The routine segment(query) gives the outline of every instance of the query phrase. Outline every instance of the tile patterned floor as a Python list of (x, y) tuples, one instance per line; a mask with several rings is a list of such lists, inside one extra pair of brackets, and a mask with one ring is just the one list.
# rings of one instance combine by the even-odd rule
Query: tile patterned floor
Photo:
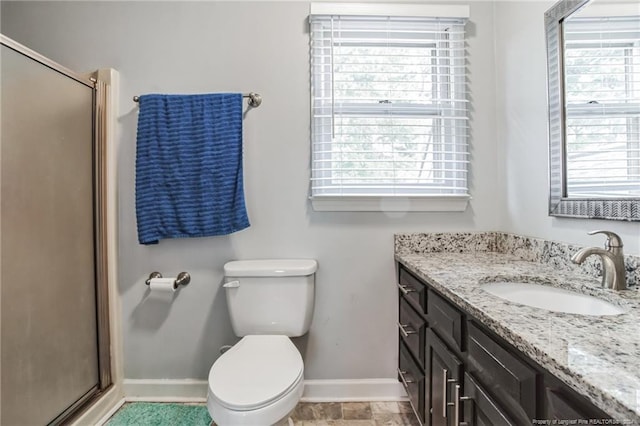
[(302, 402), (297, 405), (291, 417), (295, 426), (341, 426), (345, 425), (362, 426), (419, 426), (420, 424), (416, 419), (408, 402), (356, 402), (334, 403), (306, 403)]

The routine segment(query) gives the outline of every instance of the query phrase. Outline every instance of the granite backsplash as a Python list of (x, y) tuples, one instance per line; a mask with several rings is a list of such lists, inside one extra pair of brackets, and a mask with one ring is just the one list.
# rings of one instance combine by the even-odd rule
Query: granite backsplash
[[(602, 277), (602, 264), (599, 256), (591, 256), (581, 265), (574, 264), (570, 259), (573, 254), (583, 247), (565, 243), (500, 232), (459, 232), (457, 233), (408, 233), (395, 235), (394, 246), (396, 254), (421, 254), (441, 252), (455, 253), (482, 252), (492, 252), (510, 254), (514, 255), (523, 260), (546, 264), (562, 270), (577, 271), (596, 277)], [(630, 255), (625, 255), (625, 264), (627, 284), (638, 289), (640, 285), (640, 256)]]

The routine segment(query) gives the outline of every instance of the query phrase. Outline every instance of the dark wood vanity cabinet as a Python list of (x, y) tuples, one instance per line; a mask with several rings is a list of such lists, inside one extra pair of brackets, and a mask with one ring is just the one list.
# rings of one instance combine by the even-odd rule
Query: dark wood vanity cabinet
[(608, 416), (514, 347), (497, 336), (469, 314), (463, 311), (424, 281), (416, 277), (402, 265), (398, 263), (399, 293), (399, 362), (398, 377), (407, 391), (412, 406), (421, 423), (434, 426), (483, 425), (531, 425), (534, 419), (564, 420), (603, 419)]

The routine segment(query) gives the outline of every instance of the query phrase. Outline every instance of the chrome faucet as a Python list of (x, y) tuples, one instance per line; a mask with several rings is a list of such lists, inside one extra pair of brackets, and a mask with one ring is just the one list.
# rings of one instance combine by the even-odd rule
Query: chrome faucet
[(602, 287), (617, 290), (623, 290), (627, 289), (625, 274), (624, 258), (623, 251), (623, 244), (621, 238), (613, 232), (600, 230), (590, 232), (587, 234), (592, 235), (601, 233), (607, 236), (604, 249), (593, 247), (584, 248), (580, 250), (571, 257), (572, 261), (577, 264), (582, 264), (586, 258), (592, 255), (599, 255), (602, 260), (603, 277), (602, 282)]

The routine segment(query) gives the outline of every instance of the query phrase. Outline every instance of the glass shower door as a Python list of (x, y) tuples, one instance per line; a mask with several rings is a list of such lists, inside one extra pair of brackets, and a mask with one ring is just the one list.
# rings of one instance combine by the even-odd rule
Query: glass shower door
[(70, 76), (3, 43), (1, 53), (0, 225), (1, 333), (1, 425), (40, 425), (58, 421), (80, 404), (98, 392), (100, 386), (97, 327), (94, 192), (94, 88), (90, 83)]

